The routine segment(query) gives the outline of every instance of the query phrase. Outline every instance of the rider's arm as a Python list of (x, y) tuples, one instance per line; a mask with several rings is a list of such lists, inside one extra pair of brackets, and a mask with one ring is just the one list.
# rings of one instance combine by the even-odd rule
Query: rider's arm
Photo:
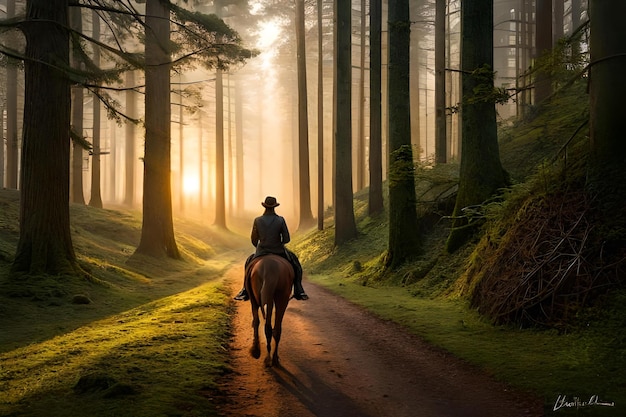
[(289, 243), (290, 241), (290, 236), (288, 228), (285, 220), (281, 216), (282, 224), (281, 231), (282, 243), (285, 244)]

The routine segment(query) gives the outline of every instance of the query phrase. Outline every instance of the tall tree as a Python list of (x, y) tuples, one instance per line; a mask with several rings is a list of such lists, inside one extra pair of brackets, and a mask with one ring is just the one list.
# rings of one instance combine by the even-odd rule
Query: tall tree
[(623, 138), (624, 121), (623, 100), (626, 93), (626, 85), (622, 79), (623, 72), (626, 68), (626, 27), (622, 19), (626, 12), (626, 2), (609, 2), (597, 0), (589, 0), (590, 26), (591, 81), (590, 86), (590, 136), (593, 153), (597, 167), (603, 167), (609, 172), (613, 171), (614, 177), (623, 181), (626, 171), (624, 167), (624, 161), (626, 157), (626, 142)]
[(236, 156), (235, 160), (236, 168), (236, 176), (237, 180), (235, 205), (237, 216), (241, 213), (244, 203), (245, 182), (244, 181), (244, 166), (243, 162), (244, 158), (244, 148), (243, 141), (244, 137), (243, 130), (243, 99), (241, 79), (237, 77), (235, 80), (235, 118), (236, 124), (235, 128)]
[[(92, 127), (93, 135), (92, 168), (91, 173), (91, 189), (89, 205), (93, 207), (102, 208), (103, 204), (101, 194), (101, 156), (102, 154), (100, 140), (101, 134), (101, 102), (95, 94), (93, 100), (93, 125)], [(100, 42), (100, 19), (97, 11), (92, 11), (92, 36), (95, 42)], [(97, 45), (93, 45), (93, 64), (100, 67), (100, 47)]]
[(446, 28), (446, 1), (437, 1), (435, 4), (435, 100), (435, 162), (439, 164), (446, 163), (448, 150), (447, 149), (446, 114), (446, 97), (445, 80), (446, 76), (445, 69)]
[(417, 256), (420, 250), (420, 242), (417, 219), (413, 155), (411, 141), (409, 78), (410, 29), (409, 0), (390, 0), (388, 8), (389, 36), (388, 42), (389, 58), (388, 68), (389, 166), (389, 238), (387, 264), (391, 269)]
[[(226, 180), (224, 146), (224, 106), (223, 79), (222, 68), (218, 65), (215, 76), (215, 90), (216, 110), (215, 120), (216, 128), (215, 139), (216, 143), (215, 156), (216, 160), (215, 173), (216, 188), (215, 205), (215, 217), (214, 224), (221, 228), (226, 229), (226, 206), (225, 183)], [(215, 14), (221, 17), (223, 5), (227, 0), (214, 0)]]
[(383, 212), (382, 169), (382, 99), (381, 95), (382, 87), (382, 43), (381, 39), (382, 27), (382, 0), (370, 0), (370, 124), (369, 163), (370, 187), (368, 199), (368, 212), (370, 216)]
[[(6, 126), (7, 154), (6, 163), (7, 167), (6, 180), (7, 188), (14, 189), (18, 189), (18, 162), (19, 158), (18, 135), (18, 118), (17, 114), (18, 110), (17, 90), (18, 84), (18, 72), (16, 60), (9, 59), (6, 69), (6, 112), (7, 123)], [(8, 19), (15, 17), (15, 0), (8, 0), (6, 6), (6, 14)], [(15, 42), (15, 35), (11, 34), (11, 42)]]
[(465, 213), (467, 207), (481, 204), (491, 197), (500, 188), (506, 185), (506, 176), (501, 164), (497, 136), (493, 65), (493, 0), (467, 0), (462, 3), (462, 54), (461, 58), (462, 80), (462, 150), (459, 188), (453, 213), (454, 220), (453, 227), (447, 242), (447, 251), (452, 252), (465, 243), (473, 230), (474, 223), (470, 223)]
[[(73, 203), (81, 204), (85, 204), (83, 185), (83, 164), (84, 146), (85, 140), (83, 135), (84, 131), (83, 127), (84, 115), (84, 88), (82, 84), (77, 83), (72, 86), (71, 120), (72, 136), (73, 139), (72, 144), (71, 181), (70, 198)], [(81, 55), (81, 50), (79, 37), (82, 33), (82, 9), (78, 7), (72, 7), (70, 10), (70, 22), (72, 29), (70, 57), (71, 56), (71, 66), (78, 72), (84, 71), (83, 61)]]
[(323, 0), (317, 0), (317, 18), (318, 40), (318, 55), (317, 78), (317, 84), (318, 88), (317, 95), (317, 119), (318, 139), (317, 143), (318, 147), (317, 159), (318, 167), (318, 196), (317, 213), (318, 219), (317, 224), (318, 230), (323, 230), (324, 226), (324, 110), (323, 55)]
[(297, 49), (298, 107), (298, 165), (297, 169), (299, 182), (298, 190), (299, 200), (299, 224), (298, 228), (304, 229), (312, 225), (313, 219), (311, 208), (310, 189), (309, 148), (308, 121), (308, 109), (305, 35), (305, 21), (304, 0), (296, 0), (296, 35)]
[(366, 31), (366, 0), (361, 0), (360, 9), (360, 26), (359, 35), (360, 39), (359, 56), (360, 60), (359, 67), (358, 102), (358, 121), (356, 171), (356, 189), (360, 190), (365, 187), (366, 163), (365, 140), (365, 76)]
[(66, 72), (69, 64), (68, 0), (29, 0), (27, 4), (27, 19), (22, 28), (26, 38), (25, 63), (25, 91), (24, 130), (21, 163), (20, 216), (20, 236), (12, 268), (13, 272), (31, 274), (48, 273), (53, 274), (74, 273), (79, 270), (71, 240), (69, 221), (69, 169), (70, 105), (70, 83)]
[[(5, 142), (4, 137), (0, 134), (0, 188), (5, 188), (5, 169), (4, 171), (6, 153), (5, 155)], [(4, 118), (0, 118), (0, 132), (4, 132)], [(0, 106), (0, 114), (4, 113), (6, 106)]]
[(336, 25), (336, 99), (334, 112), (335, 122), (335, 183), (335, 244), (340, 245), (356, 237), (357, 232), (354, 214), (352, 170), (352, 148), (351, 85), (352, 81), (351, 70), (351, 1), (341, 1), (335, 3)]
[[(134, 121), (128, 120), (125, 126), (125, 134), (124, 138), (125, 144), (124, 160), (125, 162), (125, 172), (124, 179), (125, 183), (124, 192), (124, 204), (130, 206), (134, 206), (135, 194), (135, 170), (136, 150), (135, 141), (136, 127)], [(125, 75), (126, 90), (125, 95), (125, 111), (128, 117), (132, 119), (137, 119), (137, 108), (135, 86), (135, 70), (128, 70)]]
[(171, 164), (171, 141), (170, 52), (170, 11), (166, 4), (158, 0), (146, 0), (145, 58), (146, 62), (145, 77), (145, 122), (146, 134), (145, 138), (143, 216), (141, 239), (135, 253), (159, 257), (166, 256), (176, 259), (181, 258), (175, 239), (173, 225), (170, 170)]
[(540, 60), (536, 68), (535, 83), (535, 103), (539, 104), (551, 95), (552, 89), (551, 83), (550, 64), (546, 61), (552, 49), (553, 41), (552, 20), (553, 16), (552, 11), (552, 0), (536, 0), (536, 58)]
[(215, 175), (216, 181), (216, 201), (214, 225), (222, 228), (226, 228), (226, 207), (225, 184), (226, 178), (224, 149), (225, 151), (224, 140), (224, 111), (223, 82), (222, 71), (219, 67), (216, 72), (215, 90), (216, 92), (216, 150), (216, 171)]

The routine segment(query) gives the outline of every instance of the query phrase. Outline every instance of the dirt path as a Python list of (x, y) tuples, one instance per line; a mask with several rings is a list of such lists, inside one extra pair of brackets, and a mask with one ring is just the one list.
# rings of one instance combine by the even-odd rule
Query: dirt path
[[(236, 373), (226, 376), (224, 386), (229, 398), (222, 408), (223, 416), (294, 417), (321, 416), (325, 417), (438, 416), (516, 417), (542, 415), (541, 403), (522, 395), (514, 393), (466, 364), (449, 355), (431, 347), (419, 339), (404, 332), (399, 326), (381, 320), (325, 290), (310, 283), (304, 283), (311, 300), (303, 301), (291, 300), (285, 317), (283, 335), (279, 349), (282, 369), (263, 367), (264, 350), (260, 360), (255, 360), (247, 353), (252, 341), (251, 316), (249, 303), (238, 302), (234, 326), (234, 338), (232, 344), (232, 360)], [(234, 294), (240, 287), (239, 267), (229, 273)], [(261, 344), (263, 349), (265, 339), (261, 335)]]

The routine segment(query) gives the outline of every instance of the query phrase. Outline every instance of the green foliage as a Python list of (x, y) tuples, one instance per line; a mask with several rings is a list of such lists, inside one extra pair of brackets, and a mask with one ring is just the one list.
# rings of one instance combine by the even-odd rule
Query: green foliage
[(475, 70), (469, 75), (473, 78), (474, 82), (473, 94), (469, 97), (467, 97), (465, 102), (468, 104), (484, 103), (505, 104), (510, 98), (509, 94), (506, 89), (498, 87), (494, 87), (494, 82), (495, 74), (490, 66), (485, 64)]

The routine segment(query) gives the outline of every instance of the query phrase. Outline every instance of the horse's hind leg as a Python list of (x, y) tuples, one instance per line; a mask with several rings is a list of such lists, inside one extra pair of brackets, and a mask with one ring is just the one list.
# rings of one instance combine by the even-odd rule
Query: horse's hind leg
[(273, 336), (275, 343), (275, 345), (272, 360), (272, 366), (280, 367), (279, 357), (278, 352), (278, 348), (281, 337), (282, 331), (282, 322), (286, 307), (285, 309), (277, 308), (276, 315), (273, 332)]
[(260, 356), (259, 328), (260, 321), (258, 311), (258, 307), (253, 306), (252, 310), (253, 318), (252, 325), (254, 334), (252, 347), (250, 349), (250, 353), (253, 358), (258, 359)]
[(265, 366), (268, 367), (272, 365), (271, 360), (271, 349), (273, 333), (272, 322), (273, 305), (269, 304), (267, 307), (267, 310), (265, 318), (265, 331), (267, 350), (267, 355), (265, 361)]

